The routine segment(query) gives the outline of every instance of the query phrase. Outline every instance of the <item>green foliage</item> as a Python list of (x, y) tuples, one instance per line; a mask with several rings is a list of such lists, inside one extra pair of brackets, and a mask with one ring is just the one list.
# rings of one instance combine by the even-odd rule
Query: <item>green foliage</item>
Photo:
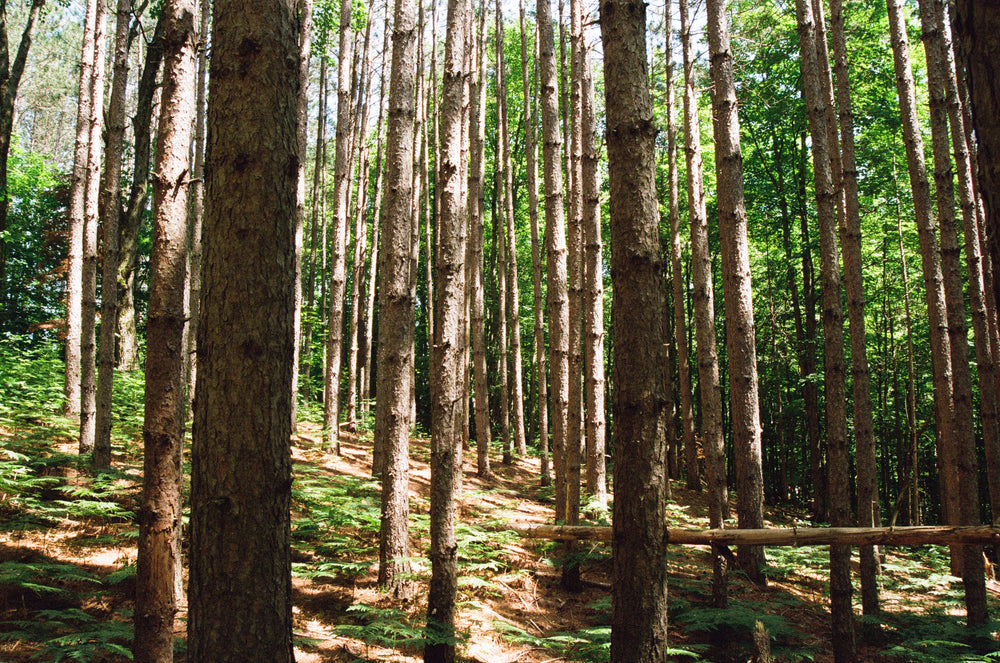
[(382, 609), (362, 604), (356, 604), (348, 607), (347, 612), (359, 620), (360, 624), (344, 624), (336, 626), (334, 630), (341, 635), (358, 639), (370, 645), (376, 645), (392, 648), (414, 648), (424, 644), (424, 636), (422, 627), (413, 623), (411, 619), (404, 611), (391, 608)]
[(37, 644), (39, 649), (34, 658), (55, 663), (68, 660), (85, 663), (109, 660), (108, 655), (132, 659), (130, 644), (133, 638), (133, 631), (131, 622), (113, 620), (101, 621), (76, 607), (62, 610), (49, 609), (35, 611), (33, 619), (7, 622), (12, 629), (0, 634), (0, 639), (12, 641), (29, 641)]

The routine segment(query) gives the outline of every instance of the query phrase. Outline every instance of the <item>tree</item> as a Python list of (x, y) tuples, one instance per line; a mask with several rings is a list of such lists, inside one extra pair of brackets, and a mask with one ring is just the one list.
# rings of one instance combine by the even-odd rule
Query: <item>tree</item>
[(465, 106), (468, 65), (465, 55), (466, 39), (471, 23), (470, 0), (449, 0), (440, 114), (441, 140), (436, 180), (440, 210), (437, 227), (438, 243), (435, 267), (434, 335), (431, 362), (431, 479), (430, 546), (431, 572), (427, 618), (427, 641), (423, 659), (429, 663), (450, 663), (456, 660), (455, 605), (458, 576), (458, 546), (455, 535), (455, 516), (456, 470), (460, 468), (463, 439), (465, 356), (464, 331), (466, 324), (465, 290), (466, 286), (465, 265), (467, 233), (465, 188), (467, 161), (463, 141), (466, 135), (463, 125), (469, 120)]
[[(837, 198), (832, 165), (834, 145), (829, 140), (827, 108), (827, 96), (824, 91), (820, 71), (826, 62), (820, 62), (816, 22), (811, 0), (797, 0), (796, 5), (804, 91), (812, 142), (813, 167), (820, 238), (824, 336), (824, 383), (826, 394), (826, 414), (829, 467), (828, 479), (831, 520), (835, 526), (848, 526), (850, 522), (849, 481), (843, 315), (840, 280), (840, 259), (837, 241)], [(856, 656), (851, 596), (853, 592), (850, 579), (850, 547), (834, 544), (830, 547), (831, 605), (834, 656), (836, 661), (854, 661)]]
[(45, 0), (32, 0), (29, 12), (13, 63), (9, 58), (10, 49), (8, 36), (6, 2), (0, 4), (0, 302), (7, 308), (6, 266), (7, 260), (6, 235), (9, 205), (8, 186), (8, 158), (13, 127), (14, 107), (21, 78), (24, 72), (34, 27)]
[(299, 156), (297, 116), (300, 82), (298, 5), (291, 0), (279, 2), (216, 0), (212, 42), (208, 120), (208, 146), (202, 302), (192, 457), (188, 657), (202, 661), (254, 661), (280, 663), (293, 661), (292, 636), (290, 530), (291, 457), (291, 366), (293, 351), (295, 206)]
[(665, 405), (662, 366), (663, 308), (657, 202), (655, 188), (655, 128), (647, 80), (645, 37), (645, 4), (634, 0), (604, 0), (600, 6), (601, 30), (605, 56), (605, 84), (611, 211), (612, 324), (616, 334), (613, 352), (614, 541), (613, 545), (614, 581), (611, 654), (612, 662), (646, 663), (667, 659), (667, 597), (663, 534), (665, 525), (666, 471), (665, 439), (660, 429), (662, 411)]
[(346, 260), (350, 191), (351, 138), (353, 123), (350, 87), (351, 71), (350, 59), (351, 49), (349, 37), (353, 4), (350, 0), (341, 1), (338, 70), (338, 102), (334, 175), (334, 210), (332, 231), (331, 258), (332, 262), (329, 291), (329, 304), (326, 367), (324, 375), (324, 417), (323, 421), (325, 445), (328, 450), (339, 452), (339, 412), (344, 300), (346, 285)]
[(415, 3), (411, 0), (395, 0), (386, 151), (385, 187), (379, 273), (379, 327), (374, 445), (381, 448), (383, 456), (380, 547), (379, 558), (379, 584), (396, 597), (405, 597), (412, 591), (406, 575), (408, 550), (410, 383), (413, 378), (414, 297), (410, 287), (410, 260), (414, 220), (412, 197), (414, 87), (416, 76), (415, 44), (416, 36)]
[[(129, 28), (131, 15), (131, 3), (127, 0), (119, 0), (116, 12), (116, 22), (113, 78), (109, 103), (107, 138), (107, 156), (101, 186), (99, 206), (103, 248), (102, 283), (116, 284), (119, 258), (118, 244), (122, 159), (125, 129), (125, 97), (128, 75)], [(95, 444), (93, 462), (95, 468), (106, 469), (111, 466), (111, 414), (114, 372), (115, 344), (115, 324), (102, 325), (100, 331)], [(117, 287), (102, 288), (101, 320), (117, 320)]]
[(558, 522), (566, 516), (565, 451), (567, 442), (569, 374), (568, 361), (568, 333), (566, 244), (563, 211), (563, 189), (561, 163), (561, 140), (558, 121), (557, 83), (554, 50), (554, 33), (551, 23), (551, 0), (537, 0), (536, 11), (541, 97), (547, 257), (547, 308), (549, 324), (551, 420), (555, 478), (555, 517)]
[[(755, 528), (764, 526), (764, 483), (761, 467), (760, 418), (757, 394), (757, 356), (750, 279), (750, 265), (747, 242), (746, 207), (743, 196), (743, 157), (740, 147), (739, 117), (737, 113), (732, 54), (729, 43), (729, 29), (723, 5), (719, 0), (708, 0), (708, 40), (711, 59), (711, 78), (716, 91), (712, 97), (712, 113), (715, 142), (715, 166), (718, 183), (719, 229), (722, 258), (722, 280), (726, 320), (726, 347), (729, 358), (729, 401), (732, 412), (733, 444), (736, 454), (736, 508), (740, 527)], [(754, 582), (764, 583), (764, 549), (759, 546), (742, 546), (739, 551), (738, 564)]]
[(174, 565), (180, 543), (177, 533), (181, 525), (181, 457), (187, 400), (184, 379), (187, 348), (183, 341), (185, 322), (184, 302), (187, 249), (189, 156), (195, 110), (196, 46), (195, 26), (196, 6), (195, 0), (172, 0), (164, 4), (164, 79), (161, 97), (161, 118), (158, 132), (154, 186), (154, 243), (152, 255), (145, 382), (143, 493), (140, 510), (136, 594), (134, 655), (142, 663), (173, 660), (173, 629), (175, 608)]

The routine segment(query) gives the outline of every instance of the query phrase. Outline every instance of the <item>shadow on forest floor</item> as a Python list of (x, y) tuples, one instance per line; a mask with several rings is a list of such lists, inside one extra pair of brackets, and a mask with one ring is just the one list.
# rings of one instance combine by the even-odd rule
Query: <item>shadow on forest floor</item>
[[(127, 660), (134, 598), (135, 546), (140, 455), (136, 440), (125, 440), (116, 445), (116, 472), (92, 478), (77, 461), (65, 420), (34, 415), (0, 422), (0, 662)], [(390, 600), (376, 585), (380, 504), (378, 484), (370, 478), (370, 432), (344, 434), (339, 456), (323, 452), (319, 427), (305, 422), (293, 442), (293, 595), (297, 662), (419, 660), (429, 567), (425, 559), (428, 542), (428, 440), (412, 439), (410, 526), (413, 599)], [(475, 477), (475, 454), (467, 452), (458, 534), (460, 549), (459, 615), (464, 660), (494, 663), (568, 660), (607, 661), (611, 608), (610, 548), (605, 544), (581, 543), (575, 554), (582, 568), (584, 590), (575, 594), (562, 589), (559, 582), (560, 545), (523, 538), (503, 527), (509, 523), (536, 524), (551, 521), (552, 489), (539, 487), (537, 457), (520, 458), (510, 466), (495, 464), (493, 479)], [(751, 634), (758, 621), (769, 631), (776, 661), (830, 661), (826, 547), (769, 549), (768, 587), (756, 587), (738, 573), (731, 573), (729, 608), (711, 608), (711, 559), (706, 549), (675, 546), (668, 552), (672, 660), (742, 662), (751, 658)], [(978, 651), (965, 644), (960, 583), (948, 575), (946, 550), (928, 546), (885, 551), (882, 620), (866, 620), (862, 661), (988, 661), (986, 654), (998, 648), (991, 630), (980, 632)], [(675, 486), (669, 516), (670, 527), (703, 528), (707, 523), (706, 495)], [(771, 510), (769, 526), (802, 524), (796, 511)], [(184, 661), (184, 610), (175, 622), (179, 661)]]

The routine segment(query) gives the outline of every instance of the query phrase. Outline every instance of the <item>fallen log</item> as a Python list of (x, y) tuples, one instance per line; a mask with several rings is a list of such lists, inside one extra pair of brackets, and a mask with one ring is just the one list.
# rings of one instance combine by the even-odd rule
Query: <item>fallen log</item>
[[(963, 544), (1000, 544), (1000, 528), (987, 526), (921, 526), (915, 527), (861, 528), (840, 527), (834, 528), (713, 529), (695, 530), (667, 528), (664, 535), (665, 543), (677, 545), (731, 545), (802, 546), (831, 544), (909, 546), (932, 544), (948, 545)], [(527, 538), (568, 541), (585, 540), (611, 542), (613, 528), (594, 526), (522, 525), (512, 525), (510, 529)]]

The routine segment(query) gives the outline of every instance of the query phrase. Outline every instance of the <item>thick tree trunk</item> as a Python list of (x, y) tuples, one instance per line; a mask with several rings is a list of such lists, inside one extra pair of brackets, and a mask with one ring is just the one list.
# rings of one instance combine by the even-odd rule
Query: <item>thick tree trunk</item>
[(543, 146), (547, 259), (547, 308), (549, 324), (551, 419), (555, 482), (555, 517), (557, 521), (565, 518), (566, 493), (565, 486), (565, 452), (567, 440), (568, 397), (569, 385), (568, 348), (567, 271), (561, 160), (561, 139), (558, 122), (557, 84), (550, 0), (537, 0), (536, 13), (538, 30)]
[(289, 449), (293, 344), (295, 207), (299, 153), (297, 117), (300, 82), (298, 2), (215, 0), (210, 75), (202, 306), (198, 345), (199, 365), (192, 453), (190, 609), (188, 627), (188, 658), (193, 661), (290, 663), (293, 659), (291, 593), (290, 521), (291, 461)]
[[(709, 0), (707, 4), (711, 76), (715, 88), (712, 101), (719, 212), (719, 224), (730, 382), (730, 401), (736, 469), (738, 525), (742, 528), (757, 528), (763, 525), (763, 486), (755, 339), (745, 206), (743, 188), (739, 124), (727, 20), (720, 0)], [(763, 548), (751, 546), (738, 550), (739, 565), (754, 582), (763, 584), (765, 560)]]
[(614, 342), (613, 353), (614, 543), (614, 578), (611, 659), (614, 663), (653, 663), (667, 658), (667, 594), (663, 536), (667, 476), (665, 439), (660, 428), (665, 399), (663, 381), (663, 314), (662, 271), (655, 182), (655, 128), (648, 85), (645, 39), (645, 4), (632, 0), (605, 0), (600, 5), (602, 38), (604, 49), (610, 191)]
[[(841, 304), (840, 261), (837, 239), (837, 197), (832, 166), (834, 145), (829, 141), (827, 107), (828, 98), (824, 93), (820, 70), (825, 64), (820, 61), (817, 45), (817, 28), (811, 0), (797, 0), (796, 5), (804, 94), (811, 134), (818, 223), (820, 235), (824, 333), (824, 384), (826, 396), (827, 445), (829, 457), (828, 483), (831, 519), (834, 526), (843, 527), (850, 525), (850, 508), (846, 398), (843, 315)], [(832, 636), (832, 647), (836, 662), (857, 661), (851, 598), (853, 591), (850, 578), (850, 547), (835, 544), (830, 551)]]
[(465, 187), (467, 156), (463, 144), (464, 135), (463, 124), (469, 121), (464, 104), (468, 74), (464, 43), (471, 24), (471, 3), (467, 0), (449, 0), (440, 117), (441, 141), (436, 180), (440, 210), (437, 227), (439, 241), (435, 271), (436, 295), (434, 310), (436, 322), (431, 361), (431, 413), (432, 417), (431, 464), (430, 556), (432, 565), (428, 600), (427, 627), (424, 660), (429, 663), (452, 663), (455, 659), (456, 639), (455, 628), (458, 546), (455, 535), (456, 466), (460, 467), (465, 396), (464, 387), (466, 348), (463, 343), (465, 324), (465, 264), (467, 233)]
[(394, 30), (390, 81), (384, 205), (384, 225), (381, 235), (379, 290), (379, 334), (375, 428), (375, 444), (383, 449), (382, 472), (382, 514), (380, 538), (379, 583), (395, 596), (404, 598), (412, 591), (407, 574), (410, 566), (403, 560), (408, 556), (408, 542), (410, 385), (413, 375), (414, 300), (410, 287), (410, 256), (413, 233), (412, 182), (413, 95), (416, 75), (416, 32), (415, 3), (411, 0), (396, 0), (394, 7)]
[[(197, 13), (195, 0), (170, 0), (164, 4), (164, 79), (161, 98), (161, 119), (157, 137), (153, 211), (154, 235), (151, 271), (147, 353), (145, 367), (145, 392), (143, 493), (139, 522), (134, 654), (139, 663), (172, 662), (174, 614), (176, 606), (174, 582), (181, 524), (181, 463), (186, 405), (184, 374), (187, 347), (183, 344), (187, 239), (189, 158), (195, 109), (196, 47), (195, 20)], [(118, 18), (127, 22), (127, 7), (122, 7)]]

